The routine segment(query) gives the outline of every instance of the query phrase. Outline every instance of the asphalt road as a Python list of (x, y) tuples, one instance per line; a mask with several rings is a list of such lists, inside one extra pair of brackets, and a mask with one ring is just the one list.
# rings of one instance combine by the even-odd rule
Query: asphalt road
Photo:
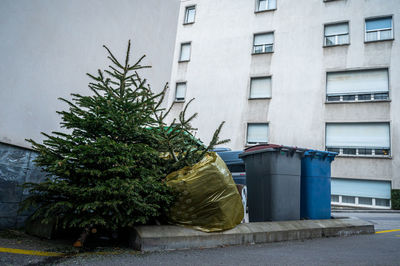
[[(212, 249), (161, 252), (138, 254), (125, 253), (114, 255), (85, 254), (68, 258), (52, 258), (40, 261), (45, 264), (66, 265), (182, 265), (339, 265), (400, 265), (400, 231), (389, 232), (369, 235), (315, 239), (311, 240), (240, 246), (225, 247)], [(400, 229), (400, 213), (337, 213), (336, 216), (355, 216), (375, 224), (376, 231)], [(41, 263), (34, 258), (30, 258), (32, 264)], [(22, 265), (22, 261), (18, 260), (15, 265)], [(19, 259), (23, 256), (29, 257), (25, 255), (19, 255)], [(0, 259), (0, 264), (5, 261)]]

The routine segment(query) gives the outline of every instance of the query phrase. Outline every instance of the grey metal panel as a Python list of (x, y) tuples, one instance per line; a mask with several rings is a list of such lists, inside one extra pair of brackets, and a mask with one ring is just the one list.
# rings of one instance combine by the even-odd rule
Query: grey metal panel
[(0, 203), (0, 217), (15, 217), (17, 216), (17, 212), (19, 207), (19, 203)]
[(5, 181), (4, 179), (0, 179), (0, 202), (15, 203), (17, 203), (21, 201), (22, 195), (22, 187), (20, 187), (18, 183), (14, 181)]
[(19, 208), (19, 203), (29, 196), (29, 192), (26, 188), (25, 190), (20, 186), (25, 182), (39, 183), (45, 179), (45, 173), (38, 167), (37, 167), (33, 161), (37, 156), (36, 152), (26, 149), (0, 143), (0, 229), (11, 228), (18, 228), (24, 226), (26, 218), (34, 212), (35, 208), (31, 208), (19, 214), (17, 212)]
[(14, 228), (16, 224), (16, 217), (0, 217), (0, 230), (3, 229)]

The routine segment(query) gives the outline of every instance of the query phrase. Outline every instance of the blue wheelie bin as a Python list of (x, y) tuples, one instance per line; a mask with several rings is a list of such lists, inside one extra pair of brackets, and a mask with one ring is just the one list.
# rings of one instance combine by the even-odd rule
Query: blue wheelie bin
[(331, 219), (331, 163), (334, 159), (337, 153), (333, 152), (313, 150), (307, 150), (304, 154), (301, 161), (301, 193), (300, 207), (301, 205), (300, 215), (302, 219)]

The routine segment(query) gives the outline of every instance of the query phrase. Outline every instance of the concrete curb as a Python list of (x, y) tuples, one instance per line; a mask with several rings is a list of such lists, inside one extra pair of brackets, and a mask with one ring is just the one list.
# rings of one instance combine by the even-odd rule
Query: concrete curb
[(373, 209), (367, 210), (369, 209), (332, 209), (332, 213), (400, 213), (400, 210), (391, 210), (383, 209), (381, 210), (377, 209)]
[(308, 220), (273, 222), (266, 222), (242, 224), (228, 231), (212, 233), (206, 233), (183, 227), (170, 225), (154, 226), (137, 226), (132, 229), (130, 237), (130, 244), (134, 249), (142, 251), (155, 251), (185, 249), (205, 248), (209, 248), (232, 245), (254, 244), (307, 239), (326, 237), (343, 236), (363, 234), (373, 234), (375, 231), (373, 225), (357, 218), (345, 218), (341, 219), (321, 220)]

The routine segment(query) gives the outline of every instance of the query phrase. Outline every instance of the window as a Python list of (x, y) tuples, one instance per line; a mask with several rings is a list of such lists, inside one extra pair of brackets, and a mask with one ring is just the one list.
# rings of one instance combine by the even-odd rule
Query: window
[(342, 202), (345, 203), (355, 204), (355, 197), (351, 196), (342, 196)]
[(180, 83), (176, 83), (175, 100), (176, 101), (183, 101), (185, 100), (186, 88), (186, 82), (182, 82)]
[(339, 196), (337, 195), (331, 195), (331, 202), (339, 202)]
[(358, 204), (363, 205), (372, 205), (372, 198), (368, 197), (358, 197)]
[(276, 9), (276, 0), (256, 0), (256, 12), (259, 12), (268, 10), (272, 10)]
[(340, 23), (336, 24), (325, 25), (324, 34), (324, 45), (327, 46), (333, 46), (338, 45), (349, 44), (349, 26), (348, 22), (344, 23)]
[(254, 54), (265, 53), (273, 52), (274, 34), (275, 33), (271, 32), (269, 33), (255, 34), (254, 37), (253, 48), (253, 52)]
[(375, 205), (377, 206), (390, 207), (390, 200), (388, 199), (380, 199), (376, 198), (375, 201)]
[(195, 16), (196, 10), (195, 6), (188, 6), (190, 7), (186, 7), (184, 20), (184, 24), (188, 24), (196, 22), (195, 21)]
[(264, 98), (271, 98), (271, 77), (253, 77), (255, 78), (251, 78), (250, 85), (250, 94), (249, 98), (251, 99)]
[(390, 153), (390, 130), (389, 123), (328, 123), (326, 126), (326, 149), (330, 151), (337, 151), (342, 155), (371, 156), (388, 156)]
[(375, 208), (383, 208), (387, 209), (390, 208), (391, 188), (391, 181), (387, 181), (367, 180), (363, 179), (331, 178), (331, 202), (333, 205), (352, 206), (359, 206)]
[(191, 48), (191, 43), (182, 43), (181, 45), (180, 56), (179, 61), (181, 62), (185, 62), (190, 60)]
[(363, 70), (339, 72), (327, 72), (327, 102), (370, 101), (388, 100), (389, 98), (388, 69), (375, 69), (371, 70)]
[(392, 17), (385, 17), (383, 18), (367, 19), (365, 23), (365, 41), (368, 42), (373, 41), (388, 40), (393, 39), (393, 32)]
[(268, 143), (268, 124), (266, 123), (249, 123), (247, 129), (247, 144), (253, 144)]

